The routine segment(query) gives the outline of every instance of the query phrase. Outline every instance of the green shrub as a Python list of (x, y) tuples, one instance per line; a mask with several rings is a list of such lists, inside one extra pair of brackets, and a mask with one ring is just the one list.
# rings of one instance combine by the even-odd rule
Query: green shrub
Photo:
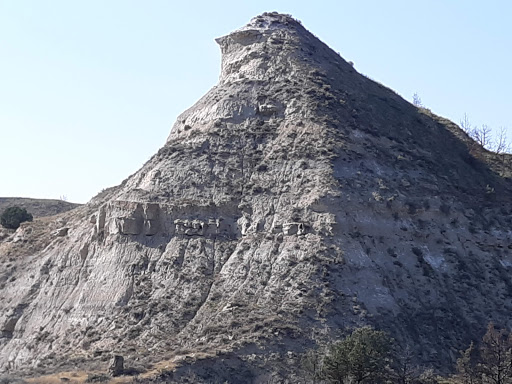
[(19, 207), (16, 206), (5, 209), (0, 217), (0, 223), (4, 228), (15, 229), (19, 227), (22, 222), (31, 221), (33, 220), (33, 216), (24, 208)]
[(324, 358), (322, 370), (323, 375), (328, 383), (340, 383), (351, 382), (360, 384), (363, 383), (376, 383), (383, 382), (387, 372), (388, 363), (391, 357), (391, 353), (392, 339), (384, 332), (375, 330), (370, 327), (363, 327), (355, 330), (343, 340), (335, 344), (329, 346), (328, 352)]

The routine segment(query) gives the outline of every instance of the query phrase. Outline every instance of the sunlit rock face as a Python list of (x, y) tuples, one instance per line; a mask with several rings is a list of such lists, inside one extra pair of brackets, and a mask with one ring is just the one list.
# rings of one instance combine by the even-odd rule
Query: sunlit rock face
[(29, 222), (0, 242), (0, 365), (2, 372), (29, 372), (36, 368), (50, 370), (107, 366), (111, 353), (123, 353), (128, 360), (153, 361), (202, 355), (210, 358), (200, 363), (220, 378), (228, 374), (216, 364), (222, 358), (252, 378), (274, 370), (289, 374), (305, 349), (340, 336), (347, 327), (369, 324), (388, 331), (401, 343), (415, 348), (422, 363), (446, 370), (462, 347), (480, 336), (489, 320), (507, 326), (512, 305), (511, 250), (510, 157), (497, 158), (476, 148), (453, 123), (415, 107), (390, 90), (361, 74), (289, 16), (272, 13), (255, 17), (247, 26), (217, 40), (222, 52), (222, 71), (218, 84), (177, 119), (164, 146), (141, 169), (117, 187), (104, 191), (84, 206), (49, 220)]

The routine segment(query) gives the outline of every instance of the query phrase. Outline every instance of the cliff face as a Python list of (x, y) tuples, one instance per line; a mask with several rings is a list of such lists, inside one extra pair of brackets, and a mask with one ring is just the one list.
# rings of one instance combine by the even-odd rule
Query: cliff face
[(288, 15), (266, 14), (254, 18), (247, 26), (217, 40), (223, 52), (220, 83), (177, 119), (165, 145), (137, 172), (120, 185), (101, 194), (86, 205), (51, 220), (24, 224), (14, 235), (0, 243), (0, 365), (4, 371), (30, 370), (38, 366), (51, 370), (105, 360), (109, 352), (122, 351), (133, 359), (162, 360), (193, 354), (213, 357), (229, 351), (255, 376), (263, 360), (294, 359), (303, 349), (339, 336), (347, 326), (369, 324), (390, 331), (396, 339), (419, 350), (422, 362), (446, 369), (462, 346), (481, 335), (489, 319), (508, 326), (512, 294), (512, 255), (510, 157), (496, 157), (476, 147), (455, 125), (407, 102), (392, 91), (364, 77)]

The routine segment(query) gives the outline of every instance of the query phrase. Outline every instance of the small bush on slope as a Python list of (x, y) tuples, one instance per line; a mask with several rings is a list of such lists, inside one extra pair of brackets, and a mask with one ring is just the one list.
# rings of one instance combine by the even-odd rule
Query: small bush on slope
[(4, 210), (0, 218), (0, 223), (4, 228), (13, 229), (17, 229), (22, 222), (30, 221), (34, 220), (32, 214), (28, 213), (26, 209), (14, 206), (16, 207), (10, 207)]

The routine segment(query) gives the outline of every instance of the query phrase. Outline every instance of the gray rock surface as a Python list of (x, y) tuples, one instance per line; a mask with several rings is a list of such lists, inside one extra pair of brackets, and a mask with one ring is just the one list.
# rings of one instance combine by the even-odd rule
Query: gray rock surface
[[(124, 350), (129, 357), (149, 361), (168, 360), (199, 367), (219, 367), (217, 375), (243, 371), (246, 377), (262, 375), (270, 369), (285, 371), (296, 363), (304, 349), (342, 335), (346, 327), (368, 324), (387, 330), (401, 343), (412, 345), (422, 363), (446, 370), (470, 340), (481, 336), (489, 319), (508, 327), (512, 305), (512, 241), (510, 155), (498, 157), (476, 146), (455, 124), (413, 106), (392, 91), (362, 75), (288, 15), (266, 14), (254, 18), (247, 26), (217, 40), (222, 52), (222, 70), (218, 84), (177, 119), (165, 144), (143, 167), (119, 186), (103, 192), (86, 205), (59, 216), (58, 220), (34, 220), (0, 242), (0, 367), (5, 373), (107, 364), (105, 351)], [(56, 229), (69, 228), (66, 236), (54, 236)]]
[(119, 355), (113, 355), (109, 366), (109, 374), (113, 377), (119, 376), (123, 374), (124, 370), (124, 360), (123, 356)]

